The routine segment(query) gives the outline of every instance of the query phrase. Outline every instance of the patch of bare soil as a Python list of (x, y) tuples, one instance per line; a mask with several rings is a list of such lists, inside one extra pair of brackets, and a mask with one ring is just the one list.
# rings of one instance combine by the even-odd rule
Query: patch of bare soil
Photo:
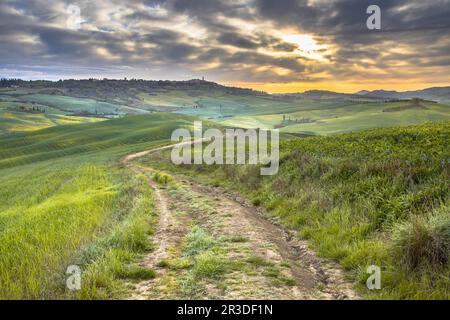
[(149, 184), (154, 191), (154, 195), (156, 204), (156, 208), (159, 218), (155, 233), (152, 237), (152, 241), (156, 249), (145, 256), (140, 265), (155, 270), (157, 274), (156, 278), (137, 283), (134, 287), (134, 292), (130, 298), (134, 300), (142, 300), (151, 298), (153, 293), (160, 293), (153, 298), (162, 298), (164, 293), (170, 294), (171, 289), (168, 281), (162, 282), (161, 279), (167, 278), (166, 274), (167, 270), (158, 266), (158, 262), (164, 261), (173, 258), (177, 254), (176, 249), (180, 244), (183, 237), (187, 231), (187, 225), (189, 221), (188, 217), (175, 217), (172, 212), (168, 207), (168, 198), (165, 190), (150, 178), (148, 178)]
[[(191, 187), (201, 193), (213, 196), (221, 195), (220, 199), (220, 203), (230, 208), (230, 212), (234, 212), (236, 221), (241, 221), (233, 227), (240, 226), (242, 230), (235, 230), (238, 232), (245, 232), (255, 227), (261, 231), (259, 234), (252, 235), (254, 239), (260, 242), (265, 241), (276, 246), (278, 255), (273, 256), (272, 253), (268, 252), (268, 258), (274, 259), (278, 259), (289, 264), (293, 276), (296, 280), (297, 290), (310, 293), (310, 298), (335, 299), (358, 299), (359, 297), (356, 292), (352, 289), (352, 285), (346, 280), (343, 272), (337, 264), (320, 258), (311, 250), (308, 247), (307, 241), (299, 239), (295, 236), (293, 231), (287, 230), (277, 223), (268, 219), (262, 208), (254, 207), (249, 201), (237, 194), (227, 191), (220, 187), (193, 185)], [(319, 289), (314, 292), (314, 288)]]

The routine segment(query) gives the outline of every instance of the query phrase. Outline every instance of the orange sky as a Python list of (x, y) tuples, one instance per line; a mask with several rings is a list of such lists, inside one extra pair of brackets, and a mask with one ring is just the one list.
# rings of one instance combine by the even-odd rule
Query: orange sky
[(418, 90), (431, 87), (450, 86), (450, 82), (436, 82), (432, 83), (428, 82), (410, 82), (412, 83), (393, 81), (387, 81), (385, 82), (358, 83), (352, 82), (302, 82), (280, 83), (261, 83), (239, 82), (219, 82), (222, 84), (232, 86), (247, 88), (251, 88), (257, 90), (261, 90), (270, 93), (280, 93), (301, 92), (309, 90), (326, 90), (345, 93), (353, 93), (362, 90), (376, 90), (380, 89), (387, 90), (405, 91), (412, 90)]

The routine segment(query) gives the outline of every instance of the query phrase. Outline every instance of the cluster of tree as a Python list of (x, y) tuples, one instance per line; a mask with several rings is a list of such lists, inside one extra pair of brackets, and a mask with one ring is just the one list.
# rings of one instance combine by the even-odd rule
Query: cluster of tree
[(11, 79), (1, 78), (0, 81), (0, 88), (6, 88), (15, 87), (19, 87), (24, 81), (20, 79)]
[(127, 92), (128, 90), (141, 91), (168, 90), (172, 89), (187, 90), (214, 90), (232, 94), (263, 94), (263, 92), (250, 89), (223, 86), (213, 82), (197, 79), (182, 81), (160, 80), (126, 79), (93, 79), (95, 78), (77, 80), (75, 79), (69, 79), (56, 81), (40, 80), (33, 80), (27, 81), (19, 79), (3, 79), (0, 80), (0, 87), (8, 87), (15, 86), (27, 88), (41, 89), (48, 88), (55, 88), (83, 92), (93, 92), (92, 90), (99, 92), (106, 91), (111, 92), (118, 91)]
[(284, 126), (289, 124), (300, 123), (309, 123), (314, 122), (314, 120), (307, 118), (293, 118), (292, 120), (290, 116), (283, 115), (282, 125), (284, 125)]
[(364, 98), (362, 99), (352, 99), (348, 101), (360, 104), (362, 104), (375, 103), (373, 102), (380, 103), (388, 103), (401, 102), (410, 101), (407, 99), (400, 99), (394, 98), (384, 99), (380, 98), (376, 99), (372, 98), (372, 100), (368, 100)]
[(34, 106), (34, 105), (30, 107), (31, 106), (20, 105), (20, 106), (16, 108), (12, 107), (8, 107), (7, 109), (12, 111), (16, 111), (30, 113), (44, 113), (46, 112), (45, 108), (38, 106)]
[(70, 79), (55, 81), (40, 80), (28, 81), (17, 79), (0, 79), (0, 88), (22, 88), (37, 89), (41, 93), (47, 94), (64, 95), (81, 98), (91, 98), (100, 101), (115, 103), (120, 102), (128, 105), (141, 104), (140, 93), (155, 94), (161, 92), (173, 90), (184, 90), (188, 91), (190, 95), (200, 95), (213, 92), (220, 94), (243, 95), (266, 95), (268, 94), (250, 89), (223, 86), (216, 83), (203, 80), (195, 79), (184, 81), (156, 80), (130, 79), (97, 79), (91, 78), (82, 80)]
[[(406, 110), (411, 109), (428, 109), (428, 108), (423, 102), (427, 101), (419, 98), (414, 98), (410, 100), (401, 100), (404, 101), (408, 101), (411, 103), (407, 104), (406, 103), (399, 106), (398, 105), (394, 105), (394, 107), (392, 107), (386, 108), (381, 111), (386, 112), (393, 112)], [(430, 102), (432, 101), (428, 101), (426, 102)]]

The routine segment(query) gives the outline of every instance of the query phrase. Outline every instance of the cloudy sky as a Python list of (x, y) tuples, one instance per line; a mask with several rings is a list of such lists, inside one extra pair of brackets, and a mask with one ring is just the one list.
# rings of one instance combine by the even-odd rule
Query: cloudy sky
[[(255, 88), (273, 92), (303, 91), (310, 89), (324, 89), (347, 92), (363, 89), (389, 89), (404, 90), (436, 86), (450, 85), (450, 0), (235, 0), (111, 0), (105, 1), (63, 0), (0, 0), (0, 76), (28, 79), (46, 79), (103, 77), (116, 78), (173, 79), (181, 80), (201, 77), (222, 83)], [(371, 4), (377, 4), (381, 9), (381, 30), (368, 30), (366, 9)]]

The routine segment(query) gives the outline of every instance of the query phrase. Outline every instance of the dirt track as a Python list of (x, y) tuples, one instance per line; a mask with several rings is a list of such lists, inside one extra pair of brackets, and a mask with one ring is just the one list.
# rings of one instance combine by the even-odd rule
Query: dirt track
[[(131, 299), (213, 298), (220, 299), (354, 299), (358, 297), (344, 277), (340, 269), (334, 264), (318, 258), (308, 247), (306, 242), (298, 239), (290, 232), (267, 219), (263, 212), (238, 195), (220, 188), (195, 184), (181, 177), (173, 176), (172, 187), (159, 184), (151, 178), (154, 169), (135, 164), (132, 160), (148, 155), (153, 152), (173, 147), (173, 145), (132, 154), (124, 158), (123, 162), (135, 172), (147, 174), (149, 184), (154, 191), (157, 212), (159, 216), (159, 222), (152, 240), (156, 249), (148, 253), (142, 261), (140, 265), (157, 270), (157, 275), (155, 279), (140, 282), (133, 285)], [(241, 267), (229, 270), (216, 279), (203, 279), (196, 284), (202, 291), (201, 296), (189, 296), (183, 288), (183, 280), (189, 276), (189, 268), (169, 268), (161, 261), (177, 261), (183, 258), (182, 245), (184, 239), (194, 224), (207, 231), (214, 239), (218, 239), (226, 261), (242, 261)]]

